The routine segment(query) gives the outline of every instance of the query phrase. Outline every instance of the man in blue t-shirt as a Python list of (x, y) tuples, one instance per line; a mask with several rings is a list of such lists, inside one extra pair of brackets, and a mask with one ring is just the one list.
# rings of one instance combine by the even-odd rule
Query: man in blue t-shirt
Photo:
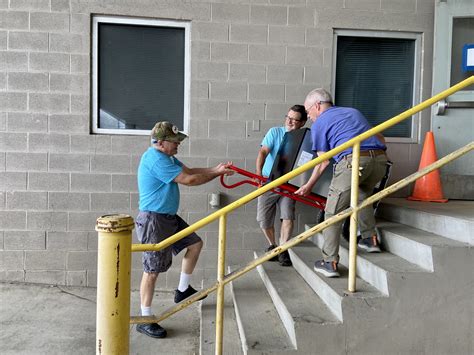
[[(232, 175), (233, 171), (229, 167), (232, 163), (220, 164), (212, 168), (188, 168), (175, 157), (178, 151), (178, 146), (187, 136), (179, 131), (175, 125), (165, 121), (156, 123), (151, 133), (151, 147), (142, 155), (138, 169), (139, 213), (136, 219), (136, 231), (139, 241), (144, 244), (156, 244), (188, 227), (187, 223), (177, 215), (180, 197), (178, 184), (192, 186), (204, 184), (221, 175)], [(175, 291), (174, 302), (178, 303), (197, 292), (190, 284), (190, 278), (199, 257), (202, 246), (202, 239), (193, 232), (170, 246), (157, 252), (144, 252), (142, 258), (144, 270), (140, 286), (141, 310), (141, 316), (152, 316), (151, 307), (156, 281), (159, 274), (167, 271), (172, 263), (172, 256), (186, 248), (182, 261), (180, 279), (178, 287)], [(167, 332), (158, 323), (137, 324), (137, 331), (155, 338), (164, 338)]]
[[(331, 94), (323, 89), (315, 89), (308, 94), (304, 103), (307, 114), (313, 123), (311, 127), (311, 133), (313, 144), (313, 150), (319, 155), (329, 151), (372, 128), (361, 112), (353, 108), (339, 107), (333, 106)], [(360, 148), (359, 199), (363, 200), (372, 195), (375, 186), (385, 175), (387, 161), (385, 141), (382, 135), (377, 135), (362, 141)], [(335, 163), (333, 175), (329, 189), (325, 211), (325, 220), (349, 207), (350, 203), (352, 147), (334, 156)], [(314, 270), (328, 277), (338, 277), (339, 245), (342, 221), (340, 221), (323, 230), (324, 243), (322, 249), (324, 259), (315, 261)], [(380, 252), (379, 246), (375, 229), (375, 220), (373, 208), (369, 206), (359, 211), (359, 227), (362, 237), (357, 245), (368, 252)], [(309, 181), (298, 189), (295, 194), (307, 195), (329, 164), (328, 160), (315, 167)]]
[[(276, 247), (275, 233), (274, 224), (277, 204), (279, 206), (280, 212), (281, 227), (280, 236), (280, 245), (286, 242), (290, 238), (293, 227), (293, 222), (295, 218), (295, 201), (287, 197), (283, 197), (273, 192), (268, 192), (258, 197), (257, 204), (257, 220), (270, 246), (265, 251), (270, 251)], [(264, 137), (256, 159), (256, 174), (260, 176), (268, 177), (270, 174), (284, 136), (286, 132), (301, 128), (305, 125), (307, 118), (303, 105), (293, 105), (285, 116), (285, 125), (271, 128)], [(286, 251), (277, 256), (281, 266), (292, 266), (288, 251)], [(277, 261), (274, 257), (271, 261)]]

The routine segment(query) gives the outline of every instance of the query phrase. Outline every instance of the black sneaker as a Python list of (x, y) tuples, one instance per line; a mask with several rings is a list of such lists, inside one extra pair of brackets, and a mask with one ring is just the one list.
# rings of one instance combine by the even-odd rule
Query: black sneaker
[[(174, 302), (177, 303), (178, 303), (189, 297), (198, 292), (198, 291), (194, 289), (190, 284), (186, 290), (182, 292), (177, 289), (175, 291)], [(199, 299), (200, 300), (201, 300), (207, 297), (207, 295)]]
[(372, 236), (372, 237), (361, 239), (358, 243), (358, 247), (370, 253), (380, 253), (381, 251), (377, 238), (377, 236)]
[(163, 328), (157, 323), (146, 323), (144, 324), (139, 324), (136, 326), (136, 330), (141, 333), (154, 338), (165, 338), (167, 335), (167, 331)]
[[(265, 251), (266, 252), (268, 252), (276, 248), (278, 246), (274, 245), (270, 245)], [(278, 256), (276, 256), (272, 258), (267, 261), (277, 261), (279, 260)]]
[(278, 255), (278, 260), (280, 265), (283, 266), (292, 266), (292, 263), (290, 258), (289, 253), (288, 251), (285, 251)]
[(319, 273), (320, 273), (329, 278), (335, 277), (339, 277), (340, 275), (338, 271), (338, 269), (337, 262), (334, 261), (326, 262), (323, 260), (317, 260), (314, 265), (314, 270)]

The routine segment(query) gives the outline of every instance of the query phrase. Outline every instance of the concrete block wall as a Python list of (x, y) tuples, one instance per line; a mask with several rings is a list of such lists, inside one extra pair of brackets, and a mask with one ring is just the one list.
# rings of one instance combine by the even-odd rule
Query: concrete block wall
[[(331, 0), (243, 0), (239, 1), (199, 0), (82, 1), (70, 0), (0, 0), (0, 280), (88, 286), (96, 286), (97, 237), (94, 227), (98, 215), (113, 213), (137, 214), (136, 171), (140, 156), (150, 143), (147, 136), (91, 135), (91, 14), (186, 20), (191, 21), (191, 118), (189, 124), (189, 137), (180, 148), (179, 157), (189, 166), (211, 166), (231, 159), (236, 165), (253, 171), (256, 153), (263, 136), (270, 127), (281, 124), (289, 106), (303, 101), (307, 92), (316, 87), (331, 87), (333, 29), (354, 29), (415, 32), (423, 34), (422, 99), (430, 97), (434, 0)], [(229, 217), (228, 263), (242, 263), (251, 257), (251, 250), (266, 246), (255, 220), (255, 200)], [(252, 190), (248, 186), (226, 191), (216, 180), (203, 186), (182, 189), (181, 215), (191, 223), (213, 212), (208, 203), (209, 193), (221, 192), (223, 203), (232, 202)], [(199, 233), (204, 239), (205, 247), (194, 278), (215, 275), (217, 226), (214, 222)], [(393, 159), (405, 165), (399, 171), (416, 169), (419, 145), (390, 144)], [(159, 278), (159, 288), (176, 288), (180, 258), (176, 258), (172, 270)], [(315, 211), (299, 206), (297, 226), (299, 231), (315, 217)], [(137, 286), (141, 272), (140, 255), (133, 255), (133, 286)]]

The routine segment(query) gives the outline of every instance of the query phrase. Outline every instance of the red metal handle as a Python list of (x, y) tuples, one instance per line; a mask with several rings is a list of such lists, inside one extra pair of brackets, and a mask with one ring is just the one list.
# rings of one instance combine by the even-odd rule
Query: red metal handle
[[(287, 184), (281, 184), (278, 188), (270, 190), (271, 191), (285, 197), (287, 197), (313, 207), (320, 209), (324, 209), (326, 202), (326, 198), (323, 197), (314, 193), (311, 193), (307, 196), (296, 195), (293, 193), (299, 189), (293, 185)], [(234, 184), (226, 184), (224, 180), (224, 175), (221, 175), (220, 178), (221, 184), (225, 187), (231, 189), (240, 186), (244, 184), (250, 184), (259, 187), (263, 184), (267, 182), (268, 178), (260, 176), (232, 165), (228, 167), (241, 175), (254, 179), (252, 180), (243, 180)], [(255, 180), (258, 180), (262, 183), (259, 183)]]

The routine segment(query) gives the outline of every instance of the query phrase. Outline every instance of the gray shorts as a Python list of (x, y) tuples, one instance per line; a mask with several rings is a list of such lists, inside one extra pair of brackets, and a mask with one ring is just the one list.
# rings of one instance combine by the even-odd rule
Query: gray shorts
[(257, 204), (257, 220), (259, 223), (261, 228), (266, 229), (274, 226), (277, 204), (280, 209), (280, 220), (295, 220), (295, 203), (296, 201), (273, 192), (268, 192), (258, 197)]
[[(171, 215), (152, 212), (139, 212), (135, 222), (136, 226), (136, 231), (138, 239), (142, 244), (154, 244), (158, 243), (188, 227), (188, 225), (182, 218), (177, 215)], [(177, 254), (182, 250), (193, 244), (200, 242), (201, 238), (196, 234), (192, 233), (166, 248), (156, 252), (143, 252), (142, 259), (144, 271), (148, 273), (158, 273), (165, 272), (171, 267), (172, 261), (172, 256)]]

